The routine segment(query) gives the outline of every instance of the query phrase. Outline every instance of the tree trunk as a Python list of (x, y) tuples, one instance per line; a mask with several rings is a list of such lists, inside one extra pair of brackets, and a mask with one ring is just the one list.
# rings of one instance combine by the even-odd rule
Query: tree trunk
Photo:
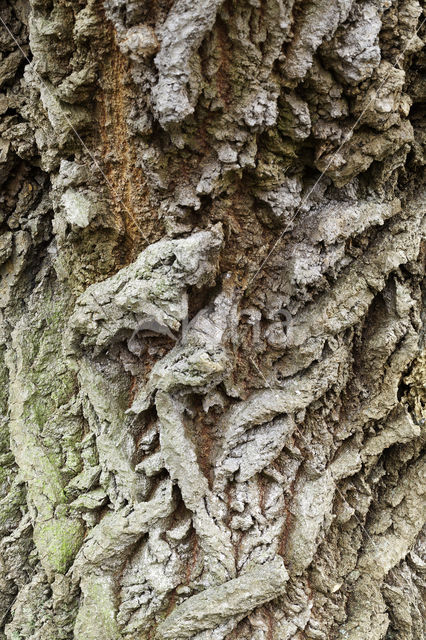
[(420, 640), (424, 635), (422, 528), (424, 521), (425, 353), (422, 349), (422, 308), (425, 128), (425, 89), (421, 7), (415, 0), (5, 0), (0, 4), (0, 227), (0, 429), (0, 638), (10, 640), (328, 640)]

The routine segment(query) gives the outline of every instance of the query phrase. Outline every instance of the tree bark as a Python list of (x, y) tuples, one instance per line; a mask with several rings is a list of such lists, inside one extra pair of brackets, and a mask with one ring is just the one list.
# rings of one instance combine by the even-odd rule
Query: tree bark
[(0, 378), (0, 638), (11, 640), (305, 640), (420, 640), (424, 635), (424, 444), (426, 355), (423, 349), (422, 288), (424, 269), (425, 61), (421, 38), (425, 30), (419, 1), (415, 0), (5, 0), (0, 4)]

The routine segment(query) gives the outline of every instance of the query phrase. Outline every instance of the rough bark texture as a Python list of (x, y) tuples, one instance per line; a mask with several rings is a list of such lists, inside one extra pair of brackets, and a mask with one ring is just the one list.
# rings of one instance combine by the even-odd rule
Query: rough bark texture
[(422, 528), (424, 521), (425, 353), (422, 349), (422, 308), (425, 129), (425, 65), (421, 8), (417, 0), (2, 0), (0, 7), (0, 280), (0, 638), (11, 640), (291, 640), (419, 640), (424, 637)]

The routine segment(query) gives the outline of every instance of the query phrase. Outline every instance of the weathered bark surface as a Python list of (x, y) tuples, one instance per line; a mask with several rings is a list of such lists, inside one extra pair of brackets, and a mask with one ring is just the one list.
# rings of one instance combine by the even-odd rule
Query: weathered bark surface
[(425, 353), (422, 349), (422, 308), (425, 129), (425, 88), (421, 6), (415, 0), (4, 0), (0, 3), (0, 273), (0, 537), (0, 638), (11, 640), (184, 640), (286, 640), (293, 639), (418, 640), (424, 636), (422, 529), (424, 521)]

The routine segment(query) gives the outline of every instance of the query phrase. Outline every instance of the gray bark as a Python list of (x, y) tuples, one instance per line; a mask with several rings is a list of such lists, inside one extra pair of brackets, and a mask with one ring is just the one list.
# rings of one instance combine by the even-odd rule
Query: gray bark
[(420, 3), (416, 0), (3, 0), (0, 8), (0, 638), (6, 640), (292, 640), (418, 640), (424, 637), (424, 465), (426, 356), (423, 346), (422, 285), (424, 270), (425, 61), (421, 38), (425, 31)]

